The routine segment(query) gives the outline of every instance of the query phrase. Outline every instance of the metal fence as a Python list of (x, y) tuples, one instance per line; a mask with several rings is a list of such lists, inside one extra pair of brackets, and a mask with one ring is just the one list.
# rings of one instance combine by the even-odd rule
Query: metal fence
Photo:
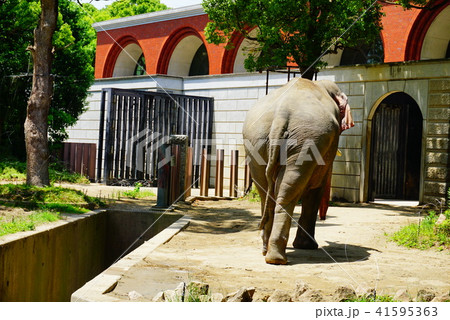
[[(210, 150), (209, 141), (211, 140), (214, 102), (213, 98), (172, 94), (134, 90), (109, 88), (102, 91), (97, 172), (97, 180), (101, 181), (103, 172), (103, 181), (109, 184), (138, 181), (143, 180), (153, 184), (157, 178), (158, 150), (163, 144), (168, 142), (170, 135), (179, 134), (188, 136), (189, 144), (193, 149), (193, 181), (197, 182), (200, 174), (201, 152), (204, 147)], [(199, 183), (195, 183), (196, 188)]]

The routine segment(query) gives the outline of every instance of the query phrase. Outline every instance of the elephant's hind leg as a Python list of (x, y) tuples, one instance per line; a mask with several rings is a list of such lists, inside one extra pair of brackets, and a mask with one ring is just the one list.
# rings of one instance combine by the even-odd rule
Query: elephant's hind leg
[(296, 204), (295, 202), (291, 202), (284, 205), (277, 203), (275, 209), (272, 234), (270, 236), (268, 244), (268, 251), (265, 257), (266, 263), (273, 264), (287, 264), (287, 258), (285, 252), (288, 240), (292, 217), (292, 213)]
[(306, 191), (302, 198), (302, 212), (298, 222), (298, 226), (297, 233), (295, 239), (293, 243), (294, 248), (303, 249), (317, 249), (318, 245), (314, 237), (318, 210), (320, 205), (321, 199), (325, 190), (325, 185), (323, 187)]

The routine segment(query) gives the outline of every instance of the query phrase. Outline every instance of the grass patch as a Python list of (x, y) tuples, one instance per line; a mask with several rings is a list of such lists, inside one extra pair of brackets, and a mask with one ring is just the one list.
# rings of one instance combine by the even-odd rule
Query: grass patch
[[(82, 184), (86, 184), (90, 183), (88, 179), (84, 176), (78, 173), (74, 173), (69, 171), (60, 163), (50, 163), (49, 168), (49, 177), (51, 183), (62, 182)], [(0, 162), (0, 180), (9, 181), (26, 181), (26, 163), (14, 160), (5, 160)]]
[(250, 202), (261, 202), (261, 198), (255, 186), (251, 187), (253, 188), (241, 199), (245, 199), (249, 201)]
[(1, 236), (18, 232), (35, 230), (37, 225), (49, 222), (53, 222), (59, 220), (59, 212), (43, 211), (38, 211), (29, 215), (18, 217), (12, 217), (9, 222), (6, 218), (0, 218), (0, 236)]
[(24, 231), (34, 230), (37, 225), (58, 220), (61, 213), (81, 214), (93, 209), (105, 206), (104, 202), (97, 198), (88, 196), (81, 191), (60, 187), (37, 187), (24, 184), (6, 184), (0, 186), (0, 204), (5, 208), (0, 219), (0, 236), (17, 232)]
[(415, 248), (423, 250), (434, 247), (440, 250), (442, 250), (450, 248), (450, 209), (444, 212), (446, 219), (441, 223), (437, 225), (438, 216), (434, 211), (430, 211), (428, 216), (426, 217), (418, 223), (408, 225), (400, 229), (400, 230), (389, 236), (390, 240), (395, 242), (399, 245), (411, 248)]
[(73, 211), (75, 207), (85, 207), (90, 209), (94, 209), (105, 205), (104, 202), (97, 198), (88, 196), (80, 191), (67, 188), (50, 186), (48, 187), (37, 187), (24, 184), (5, 184), (0, 186), (0, 200), (4, 200), (8, 202), (13, 202), (19, 206), (35, 208), (54, 209), (59, 206), (60, 210), (66, 209), (70, 211)]
[(351, 299), (344, 301), (347, 302), (396, 302), (392, 296), (386, 295), (375, 296), (375, 297), (371, 295), (372, 296), (359, 296), (355, 299)]
[(123, 196), (128, 197), (134, 199), (139, 199), (151, 197), (156, 196), (152, 191), (143, 191), (141, 190), (142, 184), (140, 183), (136, 183), (134, 189), (129, 191), (126, 191), (122, 193)]

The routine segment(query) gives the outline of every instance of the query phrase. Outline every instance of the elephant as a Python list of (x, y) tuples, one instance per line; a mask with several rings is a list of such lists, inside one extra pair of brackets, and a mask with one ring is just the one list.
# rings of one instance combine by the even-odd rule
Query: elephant
[(263, 253), (267, 264), (287, 264), (286, 250), (293, 211), (298, 201), (302, 199), (302, 212), (298, 222), (297, 234), (293, 243), (294, 248), (307, 249), (317, 249), (318, 245), (314, 237), (317, 214), (323, 195), (331, 178), (332, 164), (337, 152), (340, 133), (354, 125), (347, 97), (334, 82), (326, 80), (313, 81), (302, 78), (294, 78), (282, 87), (275, 90), (259, 100), (247, 113), (243, 128), (244, 148), (252, 179), (261, 198), (261, 208), (262, 218), (259, 226), (263, 243)]

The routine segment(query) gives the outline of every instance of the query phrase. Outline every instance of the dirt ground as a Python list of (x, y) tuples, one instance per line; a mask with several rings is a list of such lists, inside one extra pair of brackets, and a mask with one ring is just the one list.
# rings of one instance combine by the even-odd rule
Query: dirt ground
[[(371, 204), (344, 205), (330, 207), (326, 221), (317, 221), (316, 238), (320, 246), (318, 250), (298, 250), (291, 247), (296, 229), (293, 222), (287, 252), (289, 263), (284, 266), (267, 265), (261, 253), (261, 240), (257, 229), (260, 215), (259, 204), (243, 200), (225, 201), (196, 201), (193, 205), (183, 205), (178, 210), (193, 217), (189, 227), (151, 253), (145, 260), (131, 268), (121, 280), (111, 295), (128, 301), (128, 292), (135, 291), (144, 296), (143, 300), (150, 300), (160, 291), (174, 289), (182, 281), (202, 281), (208, 283), (213, 293), (221, 293), (225, 295), (242, 287), (255, 287), (261, 291), (271, 292), (276, 289), (293, 290), (297, 280), (303, 280), (322, 292), (326, 297), (331, 295), (337, 287), (343, 285), (352, 287), (357, 290), (376, 289), (379, 295), (394, 295), (397, 290), (406, 289), (414, 296), (419, 289), (430, 288), (443, 293), (450, 289), (449, 251), (439, 252), (433, 249), (425, 251), (400, 247), (386, 239), (385, 233), (392, 233), (404, 225), (418, 221), (420, 208), (400, 207)], [(294, 219), (298, 219), (302, 207), (296, 207)]]

